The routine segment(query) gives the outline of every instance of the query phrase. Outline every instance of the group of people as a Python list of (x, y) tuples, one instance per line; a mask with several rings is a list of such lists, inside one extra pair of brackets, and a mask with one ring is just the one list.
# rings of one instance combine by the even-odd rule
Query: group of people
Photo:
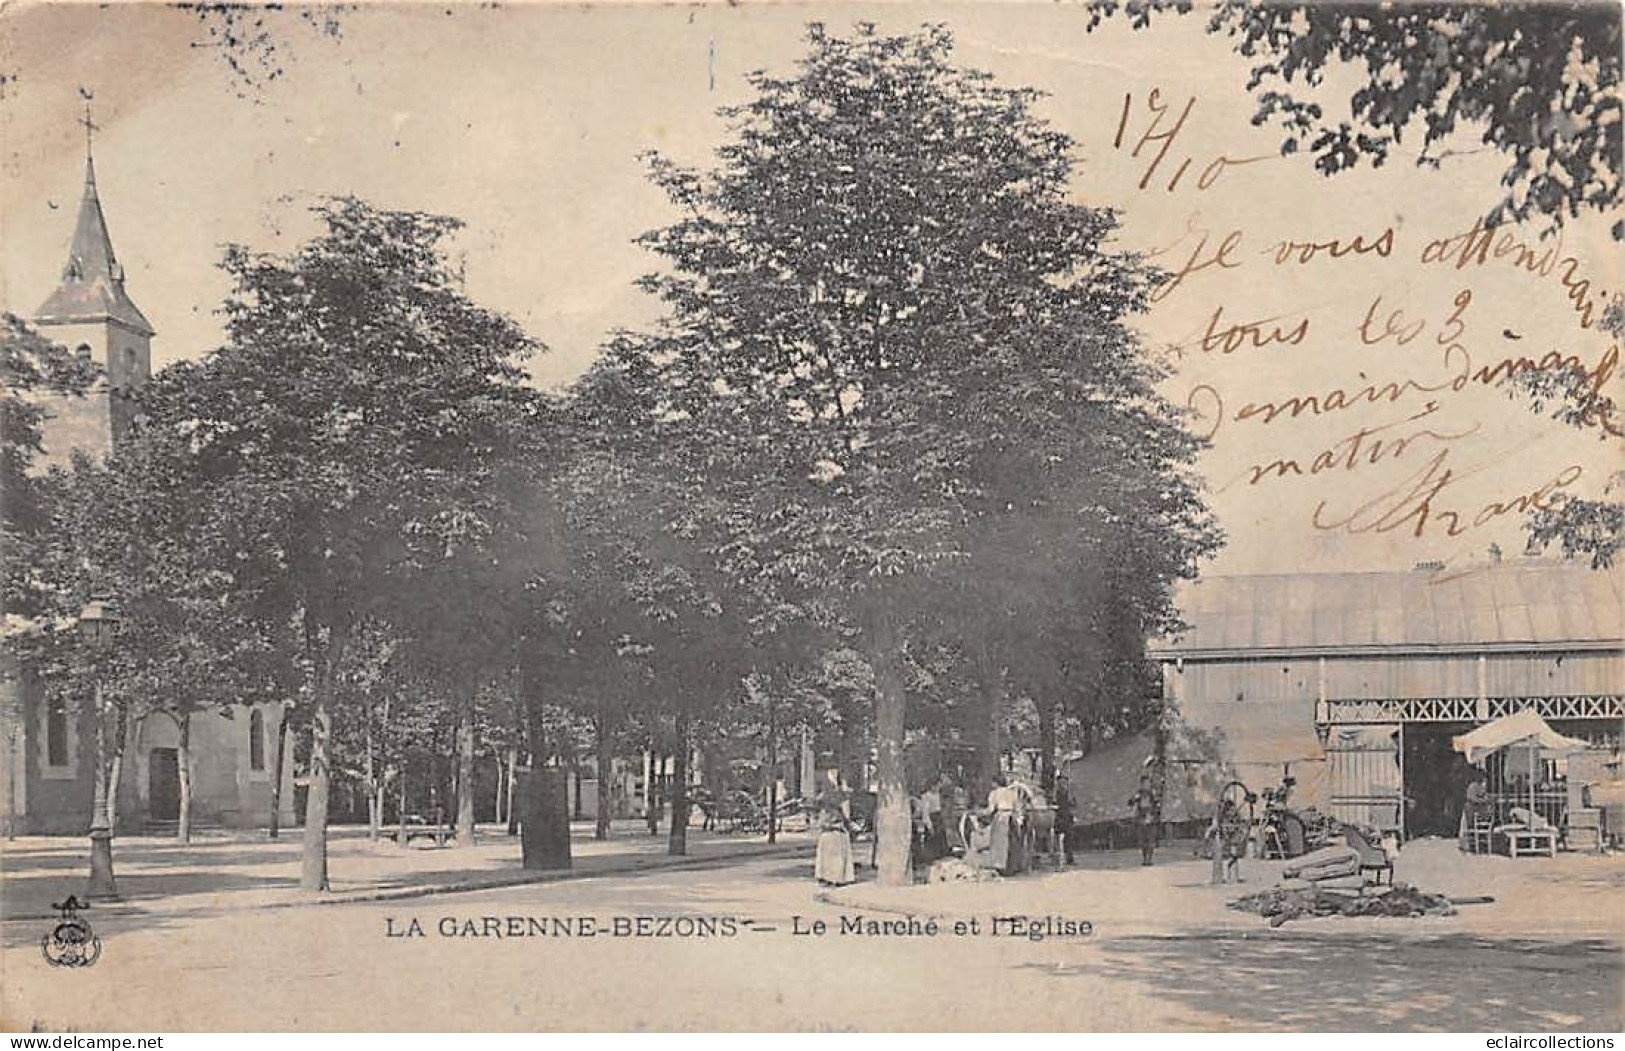
[(911, 854), (916, 867), (927, 866), (934, 861), (950, 856), (956, 848), (962, 849), (963, 845), (957, 826), (957, 816), (966, 810), (962, 791), (948, 774), (942, 774), (911, 799), (913, 833)]
[[(924, 867), (936, 860), (965, 852), (965, 843), (958, 824), (958, 816), (966, 811), (965, 793), (948, 774), (942, 774), (910, 799), (912, 832), (911, 841), (911, 859), (916, 867)], [(817, 810), (819, 834), (815, 864), (815, 877), (821, 885), (838, 886), (853, 882), (856, 868), (852, 846), (856, 825), (851, 810), (851, 793), (833, 789), (819, 798)]]
[(1031, 869), (1036, 837), (1034, 816), (1042, 803), (1043, 796), (1028, 784), (1000, 773), (989, 793), (985, 812), (969, 815), (964, 823), (963, 834), (966, 841), (966, 858), (973, 863), (1008, 877)]
[[(941, 859), (958, 856), (972, 865), (1010, 876), (1030, 870), (1038, 848), (1046, 839), (1063, 853), (1066, 864), (1073, 864), (1080, 839), (1074, 800), (1066, 777), (1058, 776), (1049, 797), (1029, 783), (1000, 773), (987, 797), (985, 809), (970, 808), (965, 790), (948, 774), (939, 775), (911, 798), (912, 826), (911, 857), (916, 868), (923, 871)], [(814, 877), (823, 885), (840, 886), (856, 879), (852, 844), (854, 829), (849, 793), (832, 789), (819, 799), (817, 810), (819, 834)], [(1129, 801), (1144, 865), (1152, 864), (1161, 818), (1161, 804), (1149, 774)]]

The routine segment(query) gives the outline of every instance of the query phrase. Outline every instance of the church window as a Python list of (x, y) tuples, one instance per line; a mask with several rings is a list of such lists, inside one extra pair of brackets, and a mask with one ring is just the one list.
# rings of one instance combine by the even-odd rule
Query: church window
[(56, 700), (49, 703), (45, 719), (47, 764), (51, 766), (67, 766), (69, 761), (68, 750), (68, 720), (66, 708), (62, 701)]
[(263, 771), (265, 767), (264, 724), (262, 713), (258, 709), (251, 712), (249, 723), (249, 742), (250, 766), (252, 771)]

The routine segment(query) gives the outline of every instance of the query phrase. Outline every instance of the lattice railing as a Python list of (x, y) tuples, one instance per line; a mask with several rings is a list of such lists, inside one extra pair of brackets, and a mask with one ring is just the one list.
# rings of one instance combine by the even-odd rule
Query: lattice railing
[(1577, 695), (1548, 697), (1497, 697), (1488, 699), (1482, 711), (1478, 699), (1458, 697), (1429, 698), (1332, 700), (1325, 703), (1325, 722), (1330, 725), (1425, 722), (1478, 722), (1501, 717), (1532, 707), (1546, 720), (1606, 719), (1625, 720), (1625, 699), (1618, 695)]
[(1493, 719), (1516, 713), (1532, 704), (1543, 718), (1549, 720), (1592, 719), (1625, 719), (1625, 703), (1620, 695), (1578, 695), (1527, 699), (1523, 698), (1490, 698), (1488, 702), (1489, 717)]

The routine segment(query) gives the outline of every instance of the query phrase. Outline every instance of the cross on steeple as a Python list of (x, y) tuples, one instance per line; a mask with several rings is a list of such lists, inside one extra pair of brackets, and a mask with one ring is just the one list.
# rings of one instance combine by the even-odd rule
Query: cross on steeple
[(85, 128), (85, 137), (87, 161), (92, 158), (93, 137), (94, 131), (99, 130), (99, 126), (94, 122), (92, 112), (93, 93), (82, 86), (78, 89), (84, 105), (84, 116), (77, 121)]
[(86, 159), (83, 192), (61, 284), (35, 316), (43, 324), (71, 324), (112, 322), (144, 339), (151, 336), (152, 327), (123, 290), (124, 270), (116, 258), (99, 197), (91, 153), (99, 126), (94, 120), (92, 92), (82, 85), (77, 89), (83, 104), (83, 116), (77, 121), (85, 130)]

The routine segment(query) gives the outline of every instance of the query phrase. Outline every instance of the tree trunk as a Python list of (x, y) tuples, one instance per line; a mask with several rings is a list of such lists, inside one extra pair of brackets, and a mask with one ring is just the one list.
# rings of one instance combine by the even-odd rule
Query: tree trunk
[(1166, 799), (1166, 783), (1168, 770), (1167, 753), (1169, 742), (1170, 718), (1170, 708), (1167, 697), (1159, 698), (1154, 735), (1153, 787), (1158, 800)]
[(326, 891), (330, 889), (327, 866), (327, 828), (330, 773), (329, 758), (331, 727), (328, 674), (323, 668), (314, 695), (311, 716), (311, 741), (310, 770), (304, 818), (303, 843), (300, 887), (309, 891)]
[(812, 730), (807, 727), (803, 727), (801, 734), (798, 776), (798, 794), (802, 799), (804, 808), (809, 805), (815, 800), (819, 792), (817, 781), (816, 756), (813, 745)]
[(139, 802), (138, 790), (133, 784), (127, 787), (122, 782), (122, 768), (124, 757), (128, 754), (138, 753), (140, 738), (145, 719), (144, 715), (131, 717), (120, 711), (119, 745), (114, 749), (111, 787), (112, 795), (109, 800), (109, 819), (112, 823), (111, 827), (117, 830), (121, 803)]
[(876, 858), (878, 883), (885, 886), (904, 886), (913, 882), (910, 852), (912, 827), (903, 753), (906, 712), (906, 695), (899, 640), (889, 612), (882, 611), (872, 618), (868, 634), (870, 660), (875, 674), (877, 693), (875, 726), (877, 759)]
[(18, 812), (16, 764), (20, 764), (20, 755), (21, 729), (14, 718), (7, 721), (6, 755), (7, 759), (6, 780), (6, 809), (7, 821), (6, 836), (7, 840), (15, 840), (18, 833)]
[(573, 797), (573, 805), (571, 817), (573, 821), (583, 820), (582, 781), (582, 777), (580, 764), (578, 760), (572, 763), (572, 771), (574, 792)]
[(178, 729), (177, 761), (179, 781), (179, 815), (176, 839), (180, 843), (189, 845), (191, 833), (192, 787), (190, 764), (190, 710), (184, 710), (176, 718)]
[(456, 846), (462, 848), (474, 847), (475, 807), (475, 746), (474, 723), (474, 696), (471, 689), (464, 698), (459, 717), (457, 740), (458, 748)]
[(495, 794), (494, 799), (493, 824), (506, 825), (506, 816), (503, 810), (505, 785), (507, 776), (505, 755), (499, 752), (495, 758), (496, 766), (496, 776), (494, 780)]
[(1056, 768), (1056, 717), (1054, 698), (1034, 698), (1039, 714), (1040, 778), (1041, 787), (1047, 798), (1053, 799)]
[[(518, 835), (520, 831), (518, 813), (515, 803), (515, 794), (517, 786), (517, 769), (518, 747), (511, 747), (508, 751), (506, 782), (507, 804), (506, 820), (508, 836)], [(577, 786), (578, 797), (577, 804), (579, 809), (579, 776)]]
[(687, 783), (689, 764), (689, 718), (686, 711), (679, 711), (675, 725), (677, 739), (673, 758), (670, 821), (668, 840), (668, 854), (675, 856), (686, 854), (686, 837), (689, 813)]
[(114, 750), (108, 762), (106, 811), (109, 829), (117, 831), (118, 811), (117, 789), (122, 779), (123, 750)]
[(372, 752), (369, 731), (363, 781), (366, 792), (368, 815), (368, 841), (378, 841), (381, 837), (383, 786), (377, 774), (377, 770)]
[(972, 646), (975, 678), (981, 689), (982, 706), (973, 742), (976, 748), (975, 783), (968, 786), (971, 800), (984, 799), (991, 790), (1001, 769), (1000, 756), (1001, 745), (1000, 723), (1003, 677), (996, 665), (984, 637)]
[(776, 710), (770, 697), (768, 703), (768, 719), (766, 748), (769, 776), (767, 790), (768, 811), (767, 818), (767, 843), (772, 844), (777, 843), (778, 819), (777, 812), (778, 806), (777, 785), (778, 764)]
[(663, 754), (659, 759), (655, 759), (655, 751), (651, 746), (648, 755), (648, 806), (643, 808), (643, 817), (648, 820), (648, 835), (660, 835), (660, 795), (661, 778), (665, 777), (666, 758)]
[(398, 845), (404, 847), (409, 844), (408, 813), (408, 807), (407, 762), (403, 756), (401, 763), (398, 787), (398, 827), (396, 839)]
[(304, 815), (304, 840), (299, 861), (299, 886), (303, 890), (330, 890), (327, 877), (327, 803), (333, 780), (333, 678), (348, 641), (345, 624), (327, 624), (327, 642), (322, 642), (322, 626), (313, 612), (306, 609), (306, 648), (314, 656), (310, 694), (310, 787), (306, 794), (306, 811)]
[(383, 788), (381, 782), (373, 721), (373, 714), (369, 704), (363, 726), (364, 742), (364, 755), (363, 784), (366, 790), (368, 814), (368, 841), (376, 841), (381, 837)]
[(571, 866), (570, 851), (570, 832), (565, 795), (567, 787), (565, 771), (559, 767), (536, 764), (527, 770), (519, 782), (519, 807), (521, 811), (521, 843), (522, 867), (526, 869), (567, 869)]
[(269, 821), (268, 835), (271, 840), (279, 839), (283, 772), (286, 758), (285, 754), (289, 710), (285, 704), (281, 709), (276, 741), (274, 765), (272, 777), (270, 803), (271, 811)]
[(614, 739), (607, 715), (600, 713), (594, 718), (594, 726), (597, 768), (597, 808), (595, 818), (594, 840), (608, 840), (610, 831), (613, 806), (612, 785), (614, 750)]

